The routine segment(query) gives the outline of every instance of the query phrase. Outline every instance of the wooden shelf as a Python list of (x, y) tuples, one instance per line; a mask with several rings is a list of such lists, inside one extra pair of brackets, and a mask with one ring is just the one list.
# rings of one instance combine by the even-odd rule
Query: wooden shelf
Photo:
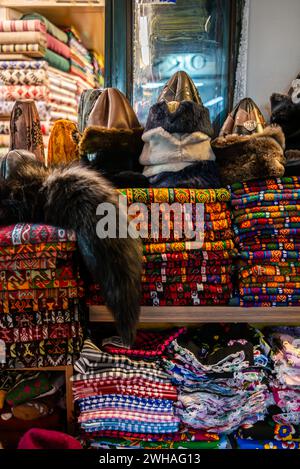
[(30, 1), (26, 2), (22, 1), (18, 1), (0, 0), (0, 9), (5, 7), (7, 13), (5, 19), (16, 19), (20, 18), (22, 14), (36, 12), (41, 14), (59, 27), (70, 27), (72, 24), (78, 31), (83, 43), (88, 49), (92, 49), (104, 56), (105, 26), (105, 1), (103, 0), (99, 3), (93, 3), (83, 2), (77, 3), (67, 2), (57, 3), (53, 1)]
[[(183, 324), (189, 324), (231, 322), (247, 323), (294, 324), (300, 324), (300, 307), (283, 307), (263, 308), (259, 307), (255, 308), (233, 307), (228, 306), (224, 307), (220, 306), (204, 307), (153, 307), (141, 307), (140, 324), (174, 324), (178, 325)], [(90, 306), (90, 322), (112, 322), (113, 320), (111, 313), (105, 306)]]

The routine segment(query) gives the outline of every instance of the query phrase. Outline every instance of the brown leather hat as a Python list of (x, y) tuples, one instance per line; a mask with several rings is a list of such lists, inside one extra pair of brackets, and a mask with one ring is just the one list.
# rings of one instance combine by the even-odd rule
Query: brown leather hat
[(233, 134), (242, 135), (250, 135), (254, 133), (262, 133), (267, 124), (261, 112), (258, 107), (255, 103), (251, 98), (243, 98), (228, 116), (223, 125), (220, 132), (219, 136), (225, 136)]
[(91, 155), (101, 152), (103, 158), (112, 154), (116, 157), (121, 155), (127, 159), (137, 161), (143, 146), (143, 142), (141, 138), (143, 130), (134, 111), (126, 97), (119, 90), (112, 88), (106, 88), (98, 98), (89, 116), (88, 123), (80, 142), (80, 156), (87, 156), (89, 160)]
[(117, 89), (113, 88), (106, 88), (98, 98), (89, 116), (88, 122), (88, 126), (97, 126), (109, 129), (114, 129), (131, 130), (140, 127), (139, 122), (135, 113), (126, 97)]
[(28, 162), (32, 162), (36, 160), (36, 155), (26, 150), (11, 150), (5, 155), (0, 158), (0, 178), (7, 179), (14, 178), (14, 175), (18, 172), (18, 168), (22, 165)]
[(198, 104), (203, 105), (197, 89), (193, 81), (186, 72), (182, 71), (178, 71), (172, 76), (166, 84), (158, 99), (158, 102), (162, 101), (171, 102), (192, 101)]

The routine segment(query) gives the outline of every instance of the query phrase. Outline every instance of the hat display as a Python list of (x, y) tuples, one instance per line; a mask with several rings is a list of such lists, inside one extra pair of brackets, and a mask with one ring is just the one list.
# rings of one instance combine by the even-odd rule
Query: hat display
[(270, 99), (271, 103), (271, 122), (280, 125), (285, 135), (286, 143), (286, 150), (285, 155), (287, 160), (286, 175), (300, 175), (300, 73), (295, 80), (293, 80), (290, 88), (288, 94), (273, 93)]
[(78, 129), (82, 134), (88, 123), (89, 116), (98, 98), (102, 92), (102, 89), (89, 89), (83, 91), (80, 97), (79, 105), (78, 110)]
[(142, 149), (143, 143), (141, 138), (143, 130), (128, 100), (119, 90), (112, 88), (106, 88), (98, 98), (89, 116), (87, 125), (80, 142), (80, 156), (95, 169), (99, 170), (109, 179), (113, 182), (117, 183), (119, 173), (124, 172), (133, 171), (142, 172), (138, 160)]
[(34, 153), (37, 159), (43, 163), (45, 160), (43, 138), (40, 123), (39, 115), (34, 100), (18, 100), (16, 101), (12, 110), (10, 121), (10, 150), (26, 150)]
[[(195, 182), (195, 175), (192, 171), (196, 171), (196, 178), (198, 182), (197, 188), (216, 187), (216, 181), (218, 181), (217, 170), (215, 163), (215, 156), (211, 148), (210, 141), (213, 131), (208, 110), (203, 104), (196, 87), (191, 78), (185, 72), (181, 71), (174, 74), (165, 86), (156, 103), (150, 109), (144, 134), (142, 138), (145, 144), (139, 160), (144, 167), (143, 174), (149, 178), (150, 185), (154, 187), (184, 187), (189, 187), (188, 174)], [(205, 177), (204, 171), (209, 171), (209, 177)], [(209, 164), (198, 164), (203, 161)], [(191, 165), (191, 171), (186, 170)], [(215, 178), (210, 178), (214, 172)], [(184, 174), (180, 174), (184, 169)]]
[(261, 112), (251, 98), (246, 98), (241, 101), (229, 115), (226, 120), (221, 130), (219, 137), (213, 140), (211, 144), (217, 159), (217, 163), (219, 167), (221, 182), (224, 184), (230, 184), (240, 181), (246, 181), (259, 178), (263, 175), (266, 177), (281, 177), (284, 175), (286, 162), (284, 154), (285, 142), (284, 134), (279, 126), (267, 126)]
[(47, 162), (48, 166), (52, 165), (63, 164), (67, 164), (73, 161), (79, 160), (79, 149), (80, 135), (77, 126), (74, 122), (65, 119), (61, 119), (56, 121), (53, 126), (50, 136), (48, 144), (48, 149)]

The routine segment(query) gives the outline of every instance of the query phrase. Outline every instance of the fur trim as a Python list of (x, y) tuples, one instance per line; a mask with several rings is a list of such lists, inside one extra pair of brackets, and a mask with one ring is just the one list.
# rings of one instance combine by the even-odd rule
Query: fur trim
[(199, 131), (204, 133), (211, 137), (213, 136), (213, 129), (210, 120), (208, 109), (201, 105), (191, 101), (182, 101), (175, 112), (170, 112), (167, 104), (164, 100), (153, 105), (150, 109), (146, 126), (145, 131), (148, 131), (155, 128), (161, 127), (169, 133), (191, 133)]
[(286, 138), (286, 148), (300, 148), (300, 103), (297, 104), (293, 102), (290, 96), (284, 95), (278, 93), (274, 93), (271, 97), (271, 107), (272, 111), (271, 118), (271, 122), (281, 126)]
[(118, 331), (127, 345), (133, 343), (140, 307), (140, 280), (142, 269), (142, 253), (140, 240), (135, 240), (131, 238), (99, 239), (96, 233), (96, 226), (99, 220), (96, 214), (97, 207), (100, 203), (107, 202), (113, 204), (119, 211), (117, 193), (109, 183), (97, 173), (77, 164), (66, 168), (46, 169), (41, 163), (29, 161), (17, 167), (13, 178), (6, 180), (0, 180), (0, 223), (4, 224), (21, 222), (36, 223), (45, 223), (76, 231), (80, 253), (87, 270), (94, 282), (101, 284), (104, 297), (107, 305), (112, 311), (117, 324)]
[(95, 153), (98, 151), (111, 151), (117, 153), (120, 149), (122, 152), (126, 151), (128, 156), (140, 154), (143, 144), (141, 137), (142, 137), (143, 129), (142, 127), (133, 129), (121, 129), (113, 128), (109, 129), (96, 126), (90, 126), (85, 129), (79, 147), (80, 155), (82, 156)]
[(297, 150), (287, 150), (285, 153), (286, 158), (287, 162), (287, 165), (299, 164), (300, 166), (300, 148), (299, 150), (295, 149)]
[(157, 174), (163, 171), (178, 171), (189, 165), (198, 161), (214, 161), (215, 157), (210, 144), (210, 138), (205, 134), (201, 132), (195, 132), (191, 134), (171, 134), (160, 127), (148, 131), (144, 133), (143, 138), (145, 144), (139, 160), (141, 164), (145, 166), (144, 173), (147, 177)]
[(280, 127), (276, 126), (269, 126), (261, 133), (257, 133), (247, 136), (241, 136), (233, 134), (225, 137), (220, 137), (212, 141), (212, 146), (215, 153), (220, 170), (221, 180), (223, 184), (230, 184), (240, 181), (245, 181), (259, 178), (263, 175), (266, 177), (282, 177), (284, 174), (284, 168), (286, 161), (284, 155), (284, 150), (285, 142), (283, 133)]

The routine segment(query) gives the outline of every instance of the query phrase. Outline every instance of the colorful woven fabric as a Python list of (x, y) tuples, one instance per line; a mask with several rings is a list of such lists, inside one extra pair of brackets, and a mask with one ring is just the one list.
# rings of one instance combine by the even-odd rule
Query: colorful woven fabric
[(172, 203), (177, 202), (182, 204), (185, 203), (206, 203), (226, 202), (230, 200), (230, 193), (225, 189), (217, 189), (213, 190), (207, 189), (159, 189), (152, 188), (148, 189), (123, 189), (119, 191), (125, 196), (126, 196), (129, 204), (136, 202), (147, 204), (154, 203)]
[(80, 135), (76, 124), (72, 122), (65, 120), (57, 120), (52, 128), (48, 146), (48, 165), (67, 164), (71, 163), (72, 161), (79, 160), (79, 146)]

